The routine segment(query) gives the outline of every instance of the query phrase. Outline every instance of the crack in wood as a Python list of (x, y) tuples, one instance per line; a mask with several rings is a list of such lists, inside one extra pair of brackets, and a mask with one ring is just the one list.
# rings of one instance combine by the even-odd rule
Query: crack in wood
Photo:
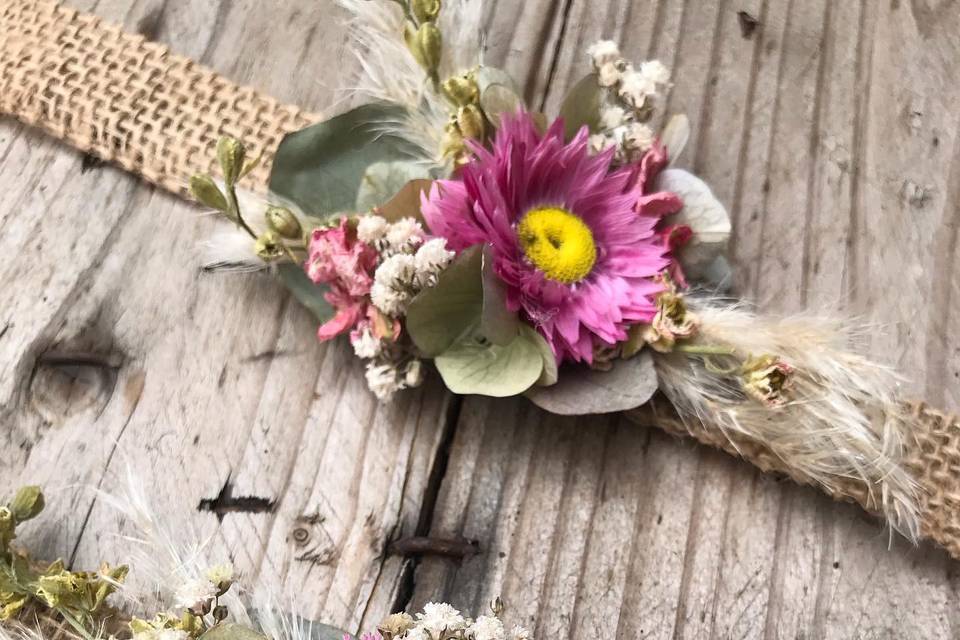
[(480, 553), (480, 541), (461, 536), (453, 538), (438, 538), (423, 536), (412, 536), (395, 541), (388, 548), (389, 553), (406, 557), (433, 556), (440, 556), (461, 560)]
[(201, 499), (197, 507), (199, 512), (210, 512), (216, 515), (218, 522), (222, 522), (224, 517), (228, 513), (272, 513), (275, 508), (275, 501), (267, 498), (255, 496), (234, 496), (231, 479), (229, 475), (220, 492), (214, 499)]

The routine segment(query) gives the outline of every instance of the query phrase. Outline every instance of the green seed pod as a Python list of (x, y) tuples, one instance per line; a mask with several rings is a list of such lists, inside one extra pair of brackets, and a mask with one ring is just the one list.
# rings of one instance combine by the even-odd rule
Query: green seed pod
[(197, 201), (206, 206), (225, 213), (229, 207), (226, 198), (212, 178), (206, 175), (199, 174), (193, 176), (190, 180), (190, 190)]
[(455, 76), (448, 79), (443, 83), (442, 88), (445, 94), (452, 102), (458, 106), (463, 106), (469, 104), (475, 104), (479, 99), (479, 88), (471, 73), (460, 76)]
[(225, 183), (229, 186), (233, 186), (237, 181), (243, 169), (246, 151), (243, 144), (237, 139), (227, 136), (222, 136), (218, 142), (217, 147), (217, 156), (223, 172)]
[(440, 0), (413, 0), (412, 7), (414, 15), (420, 23), (434, 21), (437, 17), (441, 8)]
[(465, 105), (458, 110), (457, 117), (457, 123), (461, 132), (464, 137), (479, 140), (483, 139), (485, 128), (483, 115), (475, 105)]
[(302, 235), (302, 227), (297, 217), (288, 208), (274, 206), (270, 206), (267, 210), (265, 214), (267, 224), (270, 230), (274, 231), (282, 237), (288, 239), (300, 239)]
[(282, 241), (279, 235), (272, 231), (267, 231), (260, 236), (256, 241), (255, 246), (255, 252), (258, 257), (267, 262), (274, 260), (282, 256), (284, 253)]
[(45, 505), (44, 496), (39, 486), (26, 486), (19, 490), (10, 504), (9, 508), (18, 523), (29, 520), (37, 516), (43, 509)]
[(431, 75), (435, 73), (439, 65), (442, 52), (442, 37), (439, 28), (432, 22), (427, 22), (422, 24), (417, 32), (416, 39), (416, 45), (420, 52), (420, 56), (421, 64)]

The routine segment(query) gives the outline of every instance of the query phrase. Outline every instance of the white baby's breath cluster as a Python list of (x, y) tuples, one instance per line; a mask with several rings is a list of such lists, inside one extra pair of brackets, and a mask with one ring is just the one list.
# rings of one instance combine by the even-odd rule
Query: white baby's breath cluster
[(515, 627), (508, 633), (498, 615), (499, 605), (495, 605), (493, 615), (483, 615), (473, 620), (464, 616), (454, 607), (445, 603), (427, 603), (423, 610), (414, 617), (404, 613), (391, 615), (382, 622), (378, 629), (384, 640), (530, 640), (530, 634), (521, 627)]
[[(360, 217), (357, 224), (358, 239), (376, 248), (380, 256), (370, 294), (372, 305), (391, 322), (404, 316), (409, 303), (417, 293), (436, 284), (439, 275), (451, 262), (456, 254), (446, 249), (446, 239), (436, 238), (426, 240), (422, 225), (412, 218), (403, 218), (393, 223), (376, 214)], [(351, 343), (357, 356), (369, 360), (366, 370), (366, 380), (371, 391), (382, 401), (388, 401), (396, 392), (405, 388), (418, 386), (423, 382), (424, 370), (422, 362), (402, 350), (385, 348), (383, 341), (375, 336), (369, 326), (351, 334)]]
[(670, 83), (670, 71), (657, 60), (643, 62), (637, 67), (623, 58), (616, 43), (612, 41), (599, 41), (588, 48), (587, 52), (590, 57), (602, 91), (599, 128), (590, 138), (591, 150), (598, 152), (612, 147), (616, 149), (616, 162), (627, 163), (636, 161), (652, 146), (656, 134), (648, 124), (653, 114), (655, 100)]
[(440, 274), (450, 263), (455, 255), (452, 251), (447, 250), (445, 238), (433, 238), (417, 246), (408, 244), (408, 249), (388, 256), (377, 268), (371, 292), (371, 298), (374, 305), (387, 316), (401, 317), (405, 314), (407, 305), (417, 293), (424, 289), (435, 285)]

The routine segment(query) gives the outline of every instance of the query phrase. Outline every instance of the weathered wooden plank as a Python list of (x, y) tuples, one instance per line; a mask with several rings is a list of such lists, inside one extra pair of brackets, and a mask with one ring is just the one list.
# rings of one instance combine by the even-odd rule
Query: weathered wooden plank
[[(319, 345), (314, 338), (315, 322), (266, 275), (204, 275), (199, 272), (197, 241), (213, 229), (213, 219), (199, 217), (194, 208), (111, 168), (94, 166), (59, 143), (4, 120), (0, 164), (0, 249), (8, 258), (0, 268), (0, 323), (2, 456), (0, 478), (5, 486), (28, 481), (44, 483), (54, 494), (44, 526), (30, 530), (23, 541), (82, 565), (125, 556), (123, 543), (109, 533), (125, 529), (115, 513), (98, 501), (90, 487), (117, 490), (126, 465), (132, 465), (173, 527), (227, 550), (243, 574), (296, 584), (304, 614), (351, 629), (377, 622), (401, 594), (405, 562), (384, 555), (389, 539), (415, 532), (428, 479), (447, 422), (447, 396), (435, 380), (389, 407), (379, 407), (367, 393), (361, 367), (345, 344)], [(319, 111), (333, 106), (338, 98), (331, 88), (345, 85), (356, 65), (342, 54), (342, 15), (331, 2), (264, 3), (148, 0), (139, 2), (89, 2), (76, 5), (162, 41), (240, 81), (254, 84), (278, 97)], [(82, 352), (108, 355), (106, 366), (42, 364), (46, 354)], [(257, 497), (270, 506), (244, 503), (241, 497)]]
[[(871, 348), (913, 380), (905, 388), (955, 410), (957, 369), (956, 270), (958, 120), (946, 107), (958, 98), (946, 77), (957, 70), (956, 13), (919, 2), (573, 2), (547, 105), (557, 106), (565, 89), (586, 72), (586, 60), (565, 47), (583, 47), (602, 34), (621, 38), (631, 55), (657, 57), (674, 65), (676, 85), (669, 99), (670, 108), (688, 113), (695, 133), (681, 162), (704, 176), (735, 216), (735, 288), (770, 312), (789, 312), (808, 307), (861, 314), (891, 329), (870, 334)], [(931, 637), (950, 636), (958, 620), (949, 601), (955, 587), (955, 563), (927, 544), (916, 550), (888, 535), (852, 506), (831, 503), (811, 490), (777, 482), (716, 453), (604, 419), (572, 421), (541, 417), (520, 401), (505, 412), (501, 403), (466, 399), (432, 528), (436, 534), (479, 537), (485, 552), (460, 564), (426, 560), (417, 569), (414, 605), (439, 597), (472, 609), (498, 593), (508, 602), (508, 617), (548, 637)], [(742, 30), (738, 10), (760, 20), (756, 30)]]

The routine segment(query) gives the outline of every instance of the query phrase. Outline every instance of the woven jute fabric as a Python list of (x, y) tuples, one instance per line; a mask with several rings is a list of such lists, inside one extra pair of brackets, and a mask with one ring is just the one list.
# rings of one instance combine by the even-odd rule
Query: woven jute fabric
[[(198, 172), (214, 172), (213, 144), (222, 133), (233, 135), (264, 156), (264, 163), (248, 177), (250, 189), (263, 190), (268, 182), (271, 155), (285, 134), (304, 127), (319, 119), (295, 107), (283, 105), (249, 87), (239, 86), (143, 37), (128, 34), (95, 18), (50, 2), (34, 0), (5, 0), (0, 17), (0, 111), (39, 127), (81, 149), (115, 163), (171, 191), (183, 194), (188, 177)], [(907, 443), (906, 465), (918, 481), (923, 518), (921, 534), (943, 545), (954, 557), (960, 558), (960, 424), (957, 420), (920, 405), (910, 405), (915, 437)], [(657, 402), (630, 415), (631, 419), (723, 449), (747, 460), (763, 470), (782, 473), (801, 483), (811, 484), (810, 479), (796, 472), (761, 444), (680, 421), (666, 402)], [(857, 503), (873, 513), (878, 510), (866, 486), (853, 479), (839, 483), (832, 497)]]
[(5, 0), (0, 3), (0, 112), (42, 129), (81, 150), (118, 165), (174, 193), (186, 195), (188, 178), (196, 173), (216, 173), (214, 146), (221, 135), (229, 134), (245, 142), (253, 155), (263, 152), (265, 161), (247, 177), (244, 187), (265, 192), (270, 170), (270, 159), (285, 134), (305, 127), (318, 119), (294, 106), (284, 105), (250, 87), (240, 86), (184, 57), (173, 54), (163, 45), (146, 41), (143, 36), (128, 33), (97, 18), (45, 0)]
[[(960, 559), (960, 420), (931, 409), (922, 403), (912, 403), (904, 408), (910, 417), (910, 436), (905, 443), (904, 465), (913, 475), (917, 483), (921, 517), (921, 535), (940, 544), (955, 558)], [(693, 421), (685, 422), (679, 418), (667, 400), (659, 398), (643, 408), (627, 413), (628, 417), (635, 422), (649, 426), (655, 426), (675, 435), (694, 438), (700, 442), (745, 459), (764, 471), (784, 474), (800, 484), (814, 485), (838, 500), (855, 502), (871, 513), (879, 513), (880, 509), (875, 499), (877, 491), (871, 492), (863, 482), (853, 478), (838, 479), (836, 491), (828, 490), (788, 465), (761, 443), (735, 433), (726, 434)]]

